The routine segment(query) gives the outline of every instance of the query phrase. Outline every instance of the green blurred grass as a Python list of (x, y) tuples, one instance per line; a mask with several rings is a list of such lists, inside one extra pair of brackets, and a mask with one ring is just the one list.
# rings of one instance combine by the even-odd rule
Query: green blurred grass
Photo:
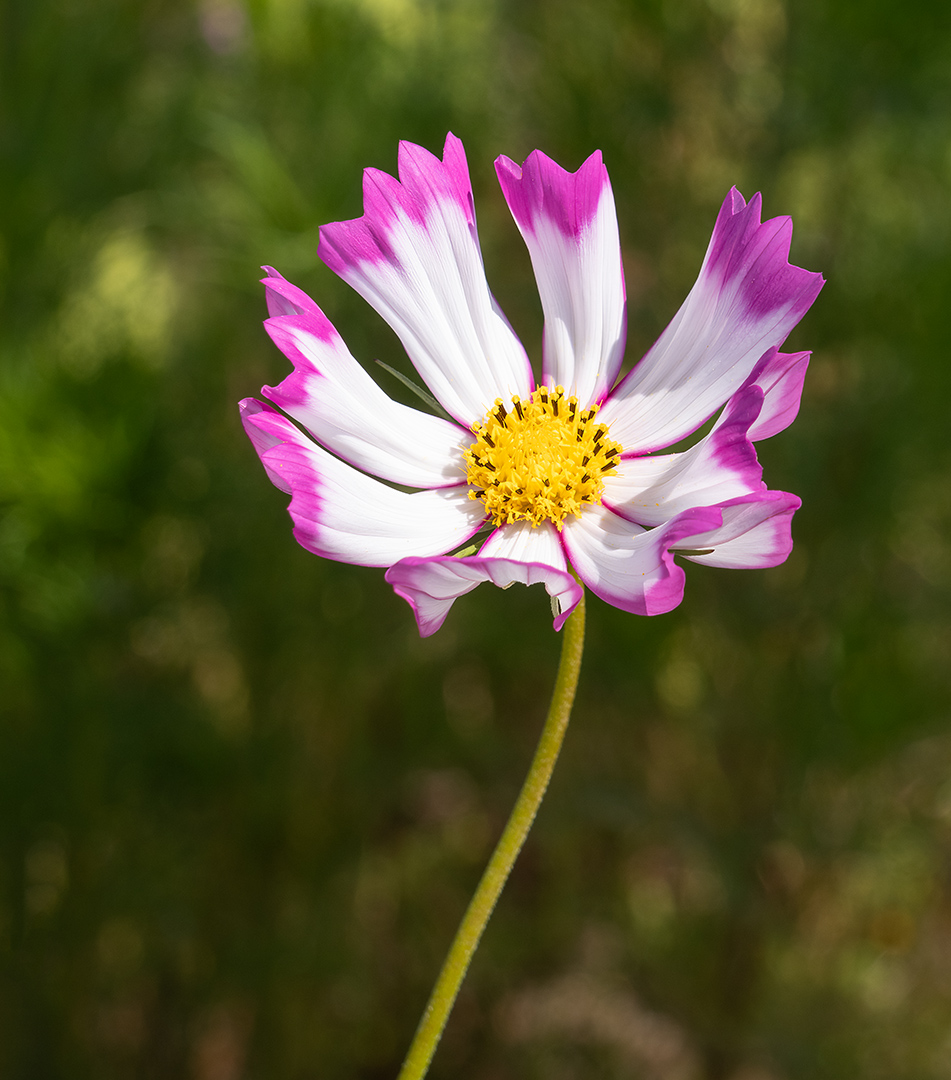
[(949, 718), (951, 463), (948, 447), (947, 295), (951, 294), (951, 20), (945, 5), (763, 0), (684, 1), (212, 0), (194, 4), (5, 0), (0, 26), (0, 1072), (16, 1079), (392, 1077), (459, 916), (518, 787), (544, 712), (558, 652), (543, 594), (480, 590), (460, 603), (436, 638), (419, 641), (407, 608), (375, 572), (320, 562), (293, 544), (282, 496), (269, 485), (237, 423), (236, 401), (287, 370), (259, 325), (265, 310), (256, 267), (269, 262), (316, 296), (359, 358), (405, 366), (396, 338), (315, 259), (318, 224), (360, 214), (360, 168), (394, 168), (399, 137), (439, 150), (449, 128), (466, 141), (492, 289), (537, 358), (542, 324), (529, 263), (491, 173), (497, 153), (519, 159), (537, 145), (569, 168), (600, 146), (617, 195), (630, 303), (629, 361), (649, 346), (692, 284), (719, 202), (732, 183), (796, 220), (792, 258), (830, 281), (789, 346), (816, 350), (800, 419), (761, 453), (771, 485), (801, 494), (794, 555), (782, 569), (749, 575), (690, 566), (685, 604), (669, 616), (642, 621), (594, 601), (579, 704), (549, 798), (488, 933), (432, 1071), (434, 1077), (764, 1080), (950, 1077), (951, 785)]

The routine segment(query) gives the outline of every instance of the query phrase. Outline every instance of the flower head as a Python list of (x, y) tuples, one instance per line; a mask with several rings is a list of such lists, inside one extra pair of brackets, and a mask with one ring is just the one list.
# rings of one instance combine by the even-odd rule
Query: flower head
[[(783, 430), (796, 417), (809, 353), (782, 354), (778, 349), (822, 288), (823, 278), (787, 263), (792, 225), (787, 217), (760, 222), (760, 196), (747, 203), (734, 187), (723, 203), (696, 283), (677, 314), (648, 353), (617, 383), (625, 343), (626, 303), (614, 199), (599, 151), (571, 174), (536, 150), (521, 167), (503, 156), (495, 163), (503, 192), (529, 250), (545, 316), (543, 374), (537, 386), (525, 351), (487, 287), (480, 250), (467, 165), (461, 141), (448, 135), (442, 161), (415, 144), (400, 144), (399, 180), (372, 168), (364, 173), (364, 216), (322, 227), (318, 256), (371, 304), (395, 331), (446, 419), (392, 401), (351, 354), (315, 302), (267, 267), (268, 332), (295, 367), (279, 386), (261, 391), (276, 407), (250, 398), (241, 403), (243, 423), (273, 483), (289, 494), (295, 536), (306, 549), (330, 559), (387, 568), (386, 578), (412, 606), (424, 637), (440, 628), (454, 600), (487, 580), (501, 586), (542, 582), (553, 599), (558, 630), (581, 598), (577, 578), (607, 602), (640, 615), (668, 612), (682, 600), (685, 573), (674, 557), (729, 568), (777, 566), (791, 551), (790, 521), (801, 500), (765, 486), (753, 443)], [(684, 452), (660, 454), (719, 412), (711, 431)], [(451, 555), (485, 529), (488, 536), (461, 555)]]

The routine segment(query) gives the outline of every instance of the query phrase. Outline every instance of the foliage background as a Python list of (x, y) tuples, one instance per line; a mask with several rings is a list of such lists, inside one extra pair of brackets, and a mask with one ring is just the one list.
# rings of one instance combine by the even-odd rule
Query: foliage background
[(424, 642), (378, 572), (321, 562), (293, 544), (282, 496), (269, 485), (237, 423), (236, 400), (282, 378), (287, 365), (263, 334), (258, 265), (270, 262), (316, 297), (361, 359), (403, 363), (394, 335), (314, 258), (319, 223), (360, 215), (360, 168), (394, 168), (399, 137), (439, 150), (449, 128), (466, 140), (492, 288), (536, 357), (542, 324), (527, 257), (496, 186), (491, 160), (541, 148), (572, 169), (600, 146), (617, 194), (630, 302), (629, 362), (650, 344), (692, 284), (719, 204), (731, 183), (796, 221), (792, 259), (830, 282), (789, 345), (816, 350), (799, 421), (761, 451), (771, 485), (802, 494), (794, 554), (783, 568), (750, 575), (690, 566), (685, 604), (669, 616), (639, 620), (594, 601), (579, 703), (550, 795), (475, 963), (432, 1072), (433, 1077), (760, 1080), (951, 1077), (951, 611), (948, 297), (951, 287), (951, 7), (928, 0), (635, 0), (4, 0), (0, 23), (0, 1073), (11, 1078), (371, 1079), (393, 1077), (456, 922), (517, 791), (543, 714), (558, 652), (543, 594), (482, 589), (456, 606), (444, 631)]

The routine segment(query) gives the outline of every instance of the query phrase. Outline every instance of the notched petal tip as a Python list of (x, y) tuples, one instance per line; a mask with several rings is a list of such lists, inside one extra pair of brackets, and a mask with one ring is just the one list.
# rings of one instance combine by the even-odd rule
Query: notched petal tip
[(287, 441), (285, 426), (290, 422), (269, 405), (252, 398), (245, 398), (239, 404), (239, 413), (243, 427), (260, 459), (271, 482), (278, 488), (286, 493), (291, 494), (291, 486), (285, 477), (269, 463), (267, 455), (269, 451)]
[[(723, 207), (724, 209), (729, 201), (729, 210), (732, 215), (740, 212), (747, 207), (747, 203), (744, 197), (737, 187), (734, 184), (724, 201)], [(758, 191), (753, 197), (753, 201), (757, 203), (757, 208), (761, 203), (761, 195)], [(757, 211), (757, 221), (760, 215)]]
[(506, 179), (510, 179), (517, 183), (522, 177), (522, 168), (513, 160), (504, 154), (498, 156), (494, 163), (495, 171), (501, 182), (504, 174)]
[(267, 276), (261, 279), (261, 283), (265, 285), (268, 313), (271, 318), (292, 315), (306, 315), (315, 313), (322, 316), (320, 310), (314, 301), (302, 290), (285, 279), (280, 273), (270, 266), (263, 266)]
[(273, 433), (270, 422), (270, 417), (280, 417), (279, 413), (269, 405), (254, 398), (249, 397), (241, 400), (239, 404), (239, 413), (241, 421), (252, 440), (267, 441), (269, 447), (281, 441), (280, 437)]
[(609, 178), (600, 149), (591, 154), (575, 172), (569, 172), (537, 148), (529, 154), (522, 166), (503, 155), (496, 159), (495, 168), (504, 195), (512, 213), (522, 232), (534, 232), (546, 222), (554, 224), (564, 236), (576, 238), (591, 224), (597, 214), (603, 195), (611, 193)]
[[(702, 271), (728, 284), (731, 279), (736, 279), (741, 286), (738, 294), (746, 300), (747, 316), (761, 316), (788, 308), (796, 312), (796, 322), (809, 309), (825, 282), (822, 275), (792, 264), (789, 259), (793, 230), (793, 221), (787, 214), (761, 221), (762, 197), (757, 192), (747, 205), (735, 187), (726, 200), (716, 223)], [(732, 203), (730, 214), (724, 214), (727, 200)]]
[(400, 141), (398, 153), (398, 168), (399, 182), (402, 187), (402, 204), (407, 211), (412, 208), (415, 212), (414, 219), (420, 224), (425, 224), (427, 212), (433, 200), (449, 198), (462, 208), (470, 226), (474, 224), (474, 209), (467, 160), (462, 142), (450, 133), (444, 144), (442, 159), (420, 145), (406, 141)]

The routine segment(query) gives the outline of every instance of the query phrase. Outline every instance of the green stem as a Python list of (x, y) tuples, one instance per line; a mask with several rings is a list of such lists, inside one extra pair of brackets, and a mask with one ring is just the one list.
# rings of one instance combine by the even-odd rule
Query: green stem
[(561, 656), (549, 712), (529, 771), (509, 820), (458, 929), (397, 1080), (422, 1080), (427, 1071), (480, 938), (529, 831), (547, 787), (565, 735), (575, 695), (582, 660), (585, 622), (585, 600), (583, 596), (564, 626)]

